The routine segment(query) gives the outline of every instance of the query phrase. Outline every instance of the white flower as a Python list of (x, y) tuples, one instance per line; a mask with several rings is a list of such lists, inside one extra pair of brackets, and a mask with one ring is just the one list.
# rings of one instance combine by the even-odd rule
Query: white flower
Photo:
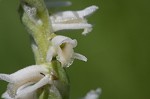
[[(7, 99), (37, 99), (32, 97), (36, 97), (36, 90), (47, 84), (51, 84), (52, 83), (52, 79), (50, 75), (47, 73), (49, 72), (45, 65), (33, 65), (28, 67), (27, 67), (18, 71), (14, 73), (9, 75), (10, 74), (0, 74), (0, 80), (4, 80), (10, 83), (8, 84), (7, 88), (7, 90), (2, 96), (2, 98)], [(31, 97), (33, 98), (30, 98)]]
[(60, 63), (61, 61), (61, 63), (63, 67), (70, 66), (72, 63), (74, 59), (78, 59), (83, 61), (87, 61), (87, 58), (84, 56), (80, 54), (74, 52), (73, 48), (77, 46), (77, 41), (75, 39), (73, 40), (67, 37), (63, 36), (55, 36), (52, 40), (51, 39), (52, 45), (49, 49), (47, 53), (47, 61), (51, 61), (52, 59), (52, 58), (56, 57), (56, 58)]
[(91, 91), (87, 93), (87, 95), (83, 98), (81, 99), (99, 99), (100, 95), (102, 90), (99, 88), (95, 90), (91, 90)]
[(98, 8), (98, 7), (94, 5), (89, 7), (88, 7), (80, 11), (68, 11), (60, 12), (53, 14), (50, 16), (50, 20), (52, 24), (52, 26), (53, 32), (60, 31), (58, 30), (71, 29), (84, 29), (83, 33), (81, 33), (85, 35), (90, 32), (91, 32), (92, 28), (92, 25), (88, 23), (87, 22), (86, 17), (90, 15), (95, 12)]

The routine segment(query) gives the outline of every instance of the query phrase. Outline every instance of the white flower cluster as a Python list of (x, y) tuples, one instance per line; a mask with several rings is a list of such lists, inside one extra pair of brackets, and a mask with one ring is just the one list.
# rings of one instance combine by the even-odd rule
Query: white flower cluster
[[(53, 82), (53, 73), (49, 73), (48, 67), (42, 64), (40, 65), (35, 65), (29, 66), (14, 73), (9, 75), (10, 74), (0, 74), (0, 80), (3, 80), (8, 82), (7, 90), (2, 96), (2, 98), (7, 99), (37, 99), (36, 91), (40, 88), (47, 84), (52, 84)], [(80, 11), (70, 11), (58, 12), (49, 16), (52, 30), (51, 32), (55, 32), (60, 30), (73, 29), (84, 29), (83, 33), (81, 34), (85, 35), (92, 30), (92, 25), (87, 22), (86, 17), (90, 15), (98, 9), (98, 7), (93, 5), (93, 6), (88, 7)], [(73, 49), (77, 46), (77, 41), (68, 37), (58, 35), (51, 39), (51, 46), (50, 46), (48, 51), (47, 52), (47, 56), (46, 58), (48, 62), (51, 62), (53, 58), (55, 58), (60, 62), (63, 67), (67, 67), (71, 65), (73, 63), (74, 59), (78, 59), (83, 61), (87, 61), (86, 57), (78, 53), (75, 53)], [(32, 8), (26, 5), (24, 5), (24, 11), (28, 14), (31, 19), (40, 24), (42, 24), (42, 21), (35, 16), (37, 12), (36, 8)], [(45, 0), (47, 7), (49, 8), (61, 6), (68, 6), (72, 3), (68, 2), (50, 2), (47, 0)], [(89, 98), (84, 98), (87, 99), (91, 99)], [(95, 99), (97, 98), (92, 98)]]

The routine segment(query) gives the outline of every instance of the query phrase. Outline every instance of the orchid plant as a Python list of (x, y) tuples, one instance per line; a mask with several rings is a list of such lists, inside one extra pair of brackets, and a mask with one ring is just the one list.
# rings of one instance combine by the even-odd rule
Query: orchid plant
[[(20, 6), (19, 11), (21, 20), (23, 24), (29, 33), (32, 40), (31, 44), (35, 58), (36, 65), (28, 66), (23, 69), (17, 71), (17, 72), (10, 74), (6, 74), (0, 73), (0, 80), (4, 80), (4, 81), (8, 82), (7, 90), (2, 96), (2, 98), (7, 99), (69, 99), (70, 84), (65, 70), (73, 63), (74, 59), (78, 59), (86, 62), (88, 60), (85, 56), (78, 53), (74, 52), (74, 49), (77, 45), (77, 40), (65, 36), (59, 35), (55, 32), (62, 30), (75, 29), (83, 29), (82, 35), (85, 35), (92, 31), (92, 25), (88, 23), (86, 17), (94, 13), (98, 8), (98, 7), (94, 5), (79, 11), (67, 11), (52, 13), (51, 9), (56, 7), (70, 6), (71, 2), (67, 1), (41, 0), (20, 0)], [(93, 90), (88, 93), (83, 99), (98, 99), (101, 89), (98, 88), (97, 90)]]

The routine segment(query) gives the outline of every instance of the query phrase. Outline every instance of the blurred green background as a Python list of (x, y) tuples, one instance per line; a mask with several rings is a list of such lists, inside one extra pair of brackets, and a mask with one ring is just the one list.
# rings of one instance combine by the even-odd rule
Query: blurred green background
[[(101, 99), (150, 99), (150, 43), (150, 0), (70, 0), (73, 2), (73, 6), (65, 8), (63, 9), (75, 10), (79, 10), (91, 5), (98, 5), (100, 8), (96, 13), (89, 18), (89, 22), (94, 25), (94, 29), (90, 34), (85, 37), (81, 35), (82, 30), (71, 31), (67, 31), (63, 34), (69, 36), (78, 40), (78, 45), (75, 51), (81, 53), (88, 57), (88, 61), (89, 62), (85, 63), (81, 61), (75, 60), (74, 64), (67, 70), (70, 78), (71, 84), (71, 99), (77, 99), (85, 95), (90, 89), (95, 89), (100, 86), (103, 90), (101, 97)], [(34, 64), (34, 60), (32, 52), (30, 46), (30, 42), (29, 37), (23, 26), (20, 21), (17, 11), (19, 0), (0, 0), (0, 73), (11, 73), (17, 70), (29, 65)], [(0, 81), (0, 95), (5, 91), (7, 83), (3, 81)]]

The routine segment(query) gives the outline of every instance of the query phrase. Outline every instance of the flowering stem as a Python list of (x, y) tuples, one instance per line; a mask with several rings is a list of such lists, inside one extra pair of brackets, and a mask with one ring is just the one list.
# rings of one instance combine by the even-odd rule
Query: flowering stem
[[(50, 45), (50, 41), (49, 41), (54, 34), (50, 32), (51, 30), (50, 22), (49, 19), (49, 15), (43, 0), (23, 0), (21, 1), (22, 7), (25, 11), (26, 10), (25, 6), (29, 6), (32, 12), (32, 8), (36, 8), (35, 15), (31, 15), (35, 12), (30, 13), (26, 12), (27, 11), (23, 12), (22, 21), (23, 23), (27, 28), (33, 38), (33, 42), (31, 43), (34, 43), (37, 48), (37, 50), (32, 49), (34, 50), (33, 51), (35, 55), (35, 59), (37, 64), (39, 64), (47, 62), (46, 59), (47, 52)], [(36, 16), (34, 17), (31, 16)]]
[[(47, 9), (43, 0), (21, 0), (21, 4), (20, 11), (22, 14), (21, 19), (22, 17), (22, 21), (31, 36), (32, 40), (32, 48), (34, 53), (36, 64), (47, 64), (51, 72), (52, 70), (56, 79), (54, 79), (58, 81), (54, 82), (54, 85), (50, 85), (53, 87), (45, 86), (44, 89), (39, 95), (39, 99), (68, 99), (69, 95), (68, 93), (69, 91), (69, 84), (68, 79), (66, 75), (66, 73), (64, 69), (58, 61), (56, 60), (49, 62), (46, 59), (48, 50), (51, 45), (51, 44), (50, 40), (56, 35), (53, 33), (51, 33), (51, 27), (49, 18), (49, 14)], [(50, 92), (48, 92), (48, 88), (50, 88)], [(50, 98), (47, 98), (48, 97)]]
[[(65, 69), (71, 65), (75, 59), (81, 60), (86, 62), (88, 60), (87, 59), (84, 55), (74, 52), (74, 49), (77, 45), (77, 41), (76, 39), (72, 39), (68, 37), (60, 35), (56, 35), (55, 32), (66, 29), (81, 29), (85, 30), (82, 33), (84, 36), (92, 30), (92, 25), (88, 23), (86, 17), (90, 15), (95, 12), (98, 8), (97, 6), (93, 5), (82, 10), (76, 11), (66, 11), (49, 14), (47, 7), (45, 6), (49, 6), (48, 8), (62, 6), (67, 6), (71, 4), (67, 2), (60, 2), (50, 3), (51, 1), (45, 5), (45, 2), (48, 2), (48, 0), (20, 0), (20, 10), (19, 8), (20, 16), (21, 20), (24, 25), (28, 31), (30, 35), (32, 41), (31, 46), (32, 44), (32, 48), (35, 58), (36, 64), (34, 65), (28, 66), (14, 73), (10, 74), (6, 74), (0, 73), (0, 80), (3, 80), (8, 82), (9, 83), (7, 89), (7, 90), (2, 96), (2, 98), (7, 99), (69, 99), (70, 85), (67, 74)], [(89, 92), (87, 95), (84, 99), (98, 99), (98, 96), (100, 92), (99, 88), (98, 90)]]

